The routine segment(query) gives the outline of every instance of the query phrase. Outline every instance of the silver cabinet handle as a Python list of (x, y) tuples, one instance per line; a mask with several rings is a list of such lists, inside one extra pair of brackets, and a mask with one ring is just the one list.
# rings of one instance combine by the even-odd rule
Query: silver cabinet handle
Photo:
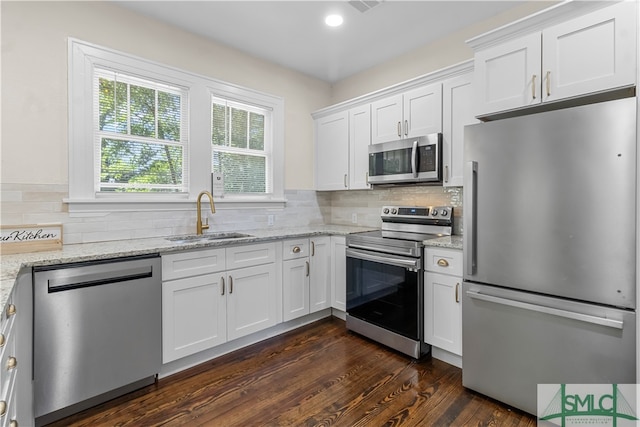
[(405, 120), (405, 136), (408, 136), (408, 120)]
[(343, 177), (344, 183), (344, 187), (347, 188), (347, 174), (344, 174), (344, 179)]
[(448, 183), (449, 179), (449, 166), (447, 165), (445, 165), (444, 182), (447, 183)]
[(229, 294), (232, 294), (233, 290), (233, 281), (232, 276), (229, 276)]
[(304, 262), (306, 263), (306, 277), (309, 277), (310, 273), (310, 265), (309, 261)]
[(471, 161), (465, 164), (466, 169), (464, 177), (464, 206), (471, 214), (465, 217), (471, 220), (465, 222), (465, 237), (463, 240), (465, 263), (465, 275), (474, 275), (476, 266), (476, 237), (475, 233), (476, 229), (475, 225), (477, 212), (476, 200), (477, 170), (477, 162)]
[(599, 317), (571, 311), (563, 310), (550, 307), (502, 298), (473, 291), (467, 291), (467, 294), (470, 298), (503, 305), (560, 317), (605, 326), (617, 329), (623, 329), (623, 322), (617, 320)]
[(411, 163), (412, 173), (414, 178), (417, 178), (418, 174), (417, 165), (417, 158), (418, 140), (414, 140), (413, 143), (411, 155)]
[(549, 71), (547, 71), (546, 76), (546, 87), (547, 97), (551, 96), (550, 95), (550, 76), (551, 72)]
[(397, 125), (397, 132), (399, 137), (403, 136), (402, 135), (402, 131), (401, 127), (402, 125), (400, 121), (399, 121)]
[(313, 241), (311, 241), (311, 256), (315, 256), (315, 242)]
[(224, 295), (225, 293), (225, 280), (223, 276), (221, 278), (221, 295)]
[(532, 77), (532, 99), (536, 99), (536, 90), (535, 86), (536, 84), (536, 80), (537, 76), (534, 74)]
[(455, 301), (456, 303), (460, 303), (459, 294), (460, 283), (456, 283), (455, 290)]

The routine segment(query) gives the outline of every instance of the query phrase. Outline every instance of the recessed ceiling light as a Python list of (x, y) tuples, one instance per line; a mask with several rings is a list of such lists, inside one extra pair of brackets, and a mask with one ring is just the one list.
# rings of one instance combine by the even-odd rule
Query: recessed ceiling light
[(333, 14), (334, 15), (329, 15), (325, 18), (325, 22), (327, 26), (336, 27), (342, 25), (343, 21), (343, 17), (341, 15)]

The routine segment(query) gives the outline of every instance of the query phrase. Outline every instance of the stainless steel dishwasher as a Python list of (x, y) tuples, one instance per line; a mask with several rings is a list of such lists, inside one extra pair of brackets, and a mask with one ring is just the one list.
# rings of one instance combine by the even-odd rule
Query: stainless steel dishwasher
[(34, 405), (36, 425), (44, 425), (154, 382), (161, 366), (161, 258), (156, 254), (152, 256), (133, 257), (34, 268)]

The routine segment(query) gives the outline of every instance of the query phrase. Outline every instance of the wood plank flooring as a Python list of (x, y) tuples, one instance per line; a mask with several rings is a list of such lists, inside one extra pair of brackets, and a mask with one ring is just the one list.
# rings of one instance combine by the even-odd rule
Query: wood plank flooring
[(429, 357), (419, 362), (348, 331), (341, 319), (327, 318), (293, 331), (234, 352), (190, 369), (160, 380), (155, 384), (57, 422), (50, 426), (350, 426), (493, 426), (532, 427), (537, 424), (534, 417), (461, 387), (461, 369)]

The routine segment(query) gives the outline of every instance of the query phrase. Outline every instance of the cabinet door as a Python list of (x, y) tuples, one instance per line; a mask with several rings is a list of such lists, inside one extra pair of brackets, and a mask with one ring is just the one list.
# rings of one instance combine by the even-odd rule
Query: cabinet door
[(327, 308), (331, 307), (331, 238), (327, 236), (312, 238), (311, 243), (310, 270), (311, 274), (310, 279), (309, 310), (312, 313)]
[(404, 121), (402, 125), (403, 131), (403, 137), (408, 138), (442, 132), (442, 87), (439, 83), (415, 89), (404, 94), (403, 99), (403, 115)]
[(283, 261), (283, 320), (287, 321), (309, 314), (309, 295), (310, 279), (309, 275), (310, 271), (309, 259), (307, 257)]
[(227, 333), (229, 341), (264, 329), (273, 326), (277, 323), (277, 298), (276, 269), (275, 264), (268, 264), (237, 270), (229, 271), (227, 275)]
[(163, 346), (163, 364), (184, 357), (226, 342), (226, 308), (224, 283), (224, 273), (210, 274), (163, 282), (162, 316)]
[(462, 329), (460, 296), (462, 281), (460, 277), (444, 275), (438, 273), (426, 272), (425, 277), (425, 342), (434, 346), (458, 355), (462, 355)]
[(403, 96), (400, 94), (371, 103), (371, 142), (373, 144), (401, 139), (403, 134), (402, 126), (403, 118)]
[(463, 186), (463, 158), (464, 136), (464, 126), (478, 122), (474, 116), (472, 106), (472, 73), (468, 73), (445, 81), (443, 85), (443, 187)]
[(543, 78), (543, 101), (554, 100), (635, 84), (636, 58), (637, 53), (635, 23), (637, 15), (637, 2), (623, 2), (543, 30), (542, 66)]
[(332, 253), (331, 268), (332, 281), (331, 286), (331, 306), (346, 313), (346, 239), (342, 236), (331, 236)]
[(349, 121), (348, 110), (322, 118), (316, 120), (316, 189), (321, 191), (324, 190), (342, 190), (348, 188), (349, 146)]
[(474, 81), (475, 115), (480, 116), (497, 112), (541, 103), (541, 33), (537, 32), (478, 52), (474, 55)]
[(371, 105), (367, 104), (363, 106), (354, 108), (349, 111), (349, 122), (350, 134), (349, 147), (350, 151), (349, 162), (349, 189), (367, 189), (371, 187), (368, 183), (369, 160), (368, 148), (371, 143)]

